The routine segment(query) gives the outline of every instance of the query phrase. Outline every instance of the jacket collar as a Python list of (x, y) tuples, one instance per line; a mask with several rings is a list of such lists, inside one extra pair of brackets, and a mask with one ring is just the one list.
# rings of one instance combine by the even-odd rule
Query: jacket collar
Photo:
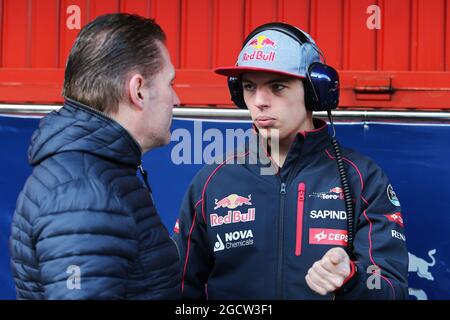
[(289, 161), (296, 158), (301, 155), (304, 156), (325, 149), (330, 138), (328, 133), (327, 126), (326, 122), (324, 120), (313, 118), (314, 130), (306, 131), (300, 131), (298, 132), (294, 141), (292, 144), (285, 161)]
[(51, 113), (41, 120), (39, 128), (34, 132), (28, 154), (29, 161), (31, 165), (36, 165), (47, 158), (62, 152), (72, 152), (72, 151), (89, 153), (122, 164), (137, 167), (141, 161), (142, 152), (140, 147), (136, 141), (127, 130), (114, 120), (105, 114), (79, 102), (70, 99), (66, 99), (63, 107), (59, 110)]
[[(287, 174), (296, 164), (299, 157), (303, 158), (323, 150), (330, 146), (330, 137), (328, 133), (328, 127), (325, 121), (317, 118), (313, 118), (314, 130), (306, 131), (299, 131), (296, 136), (294, 141), (291, 146), (282, 168), (278, 168), (277, 164), (274, 164), (266, 147), (262, 141), (262, 139), (259, 139), (258, 148), (252, 147), (252, 143), (250, 146), (250, 156), (254, 157), (254, 159), (258, 159), (258, 165), (268, 167), (270, 164), (278, 170), (275, 171), (283, 177), (287, 176)], [(256, 128), (253, 127), (256, 136), (258, 136)]]

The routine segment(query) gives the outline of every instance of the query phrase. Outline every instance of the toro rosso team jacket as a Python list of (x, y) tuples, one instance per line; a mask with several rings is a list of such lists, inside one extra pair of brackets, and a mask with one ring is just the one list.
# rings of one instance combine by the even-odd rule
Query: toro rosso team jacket
[(326, 123), (314, 118), (315, 130), (299, 133), (288, 154), (283, 167), (273, 174), (261, 174), (268, 156), (258, 148), (245, 148), (243, 152), (237, 152), (219, 164), (205, 166), (194, 178), (185, 196), (173, 236), (179, 248), (182, 264), (182, 297), (189, 299), (407, 299), (408, 257), (403, 227), (400, 204), (385, 174), (372, 160), (354, 151), (342, 148), (343, 158), (351, 188), (355, 212), (354, 258), (351, 262), (351, 272), (340, 289), (325, 296), (318, 295), (308, 287), (305, 278), (309, 268), (333, 247), (347, 247), (347, 215), (338, 171)]

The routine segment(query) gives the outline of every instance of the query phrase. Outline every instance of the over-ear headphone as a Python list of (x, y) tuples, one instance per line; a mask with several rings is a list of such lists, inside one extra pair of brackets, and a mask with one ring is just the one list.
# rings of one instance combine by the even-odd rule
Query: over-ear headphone
[[(253, 37), (261, 32), (271, 30), (280, 32), (294, 39), (302, 45), (310, 45), (322, 58), (323, 62), (314, 62), (309, 65), (306, 77), (303, 81), (305, 92), (305, 102), (307, 110), (316, 111), (326, 111), (336, 109), (339, 102), (339, 77), (337, 71), (333, 68), (325, 64), (324, 58), (322, 53), (312, 39), (299, 29), (288, 24), (282, 23), (269, 23), (261, 26), (252, 31), (247, 37), (244, 42), (243, 49)], [(228, 85), (232, 101), (240, 108), (247, 109), (244, 99), (241, 77), (228, 77)], [(302, 59), (307, 59), (307, 57), (302, 57)]]

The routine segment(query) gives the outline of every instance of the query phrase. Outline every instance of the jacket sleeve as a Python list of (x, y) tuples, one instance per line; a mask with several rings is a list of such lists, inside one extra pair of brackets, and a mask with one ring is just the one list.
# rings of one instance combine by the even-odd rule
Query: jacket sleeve
[(355, 271), (336, 293), (336, 299), (408, 299), (408, 286), (407, 282), (408, 270), (408, 255), (400, 204), (396, 195), (385, 174), (375, 163), (370, 160), (359, 167), (352, 163), (353, 169), (347, 169), (356, 171), (356, 179), (352, 179), (352, 186), (361, 185), (360, 194), (355, 206), (355, 217), (358, 217), (354, 239), (354, 261)]
[(186, 193), (181, 208), (178, 220), (174, 230), (173, 238), (176, 242), (180, 252), (182, 273), (182, 295), (183, 299), (206, 299), (207, 295), (206, 286), (208, 278), (213, 266), (213, 258), (207, 234), (206, 224), (202, 213), (203, 207), (202, 191), (204, 184), (200, 173), (194, 178)]
[(51, 190), (50, 195), (41, 205), (39, 217), (35, 220), (33, 230), (33, 240), (36, 250), (36, 256), (43, 293), (45, 299), (125, 299), (127, 290), (127, 278), (129, 274), (130, 266), (133, 262), (137, 253), (136, 226), (133, 218), (126, 210), (118, 197), (104, 186), (94, 181), (77, 180), (70, 183), (70, 189), (63, 185)]

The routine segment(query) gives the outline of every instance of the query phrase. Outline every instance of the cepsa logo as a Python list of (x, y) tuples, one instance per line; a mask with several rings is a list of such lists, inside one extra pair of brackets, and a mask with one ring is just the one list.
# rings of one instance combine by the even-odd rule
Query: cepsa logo
[(346, 246), (348, 241), (348, 235), (347, 230), (333, 229), (311, 228), (309, 230), (309, 243), (312, 244), (335, 245)]
[(256, 208), (249, 208), (247, 212), (243, 213), (239, 210), (232, 210), (244, 205), (252, 206), (251, 199), (251, 194), (247, 197), (243, 197), (236, 194), (232, 194), (220, 200), (215, 199), (215, 205), (214, 210), (221, 208), (226, 208), (230, 209), (225, 216), (220, 216), (214, 212), (210, 216), (210, 223), (211, 227), (218, 226), (225, 224), (230, 224), (234, 223), (254, 221), (256, 214)]

